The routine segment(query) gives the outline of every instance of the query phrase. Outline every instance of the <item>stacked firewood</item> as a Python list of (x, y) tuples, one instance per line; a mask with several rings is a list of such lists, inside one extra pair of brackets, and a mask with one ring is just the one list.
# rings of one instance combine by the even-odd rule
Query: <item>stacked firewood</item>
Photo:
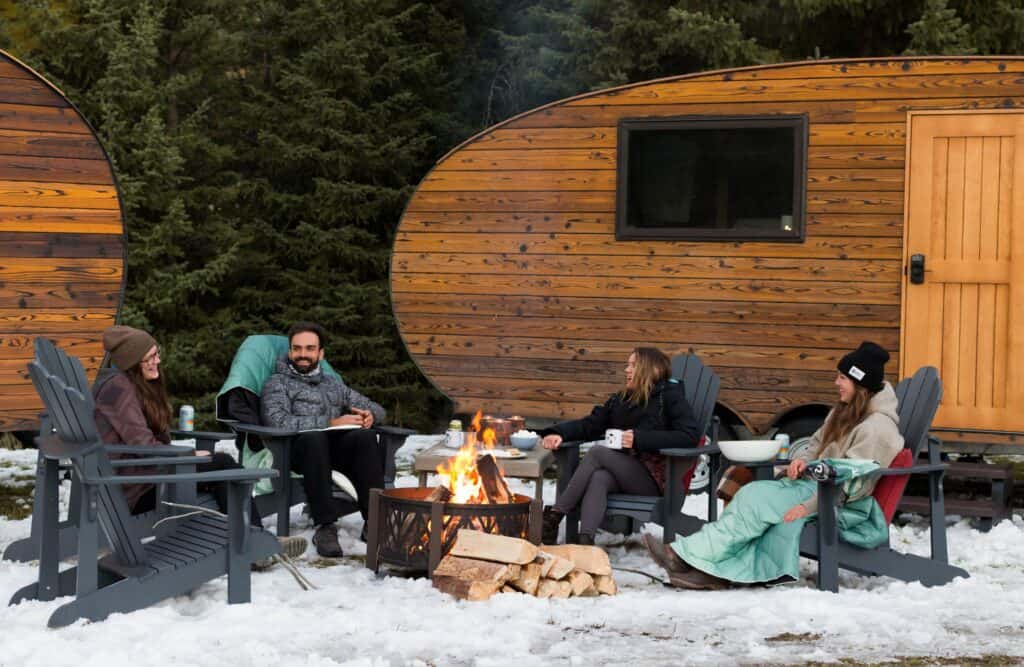
[(603, 594), (614, 595), (617, 590), (607, 554), (598, 547), (577, 545), (537, 546), (526, 540), (461, 529), (450, 553), (441, 560), (432, 576), (434, 587), (459, 599), (472, 600), (485, 600), (497, 593), (518, 592), (542, 598), (567, 598), (571, 596), (589, 597)]

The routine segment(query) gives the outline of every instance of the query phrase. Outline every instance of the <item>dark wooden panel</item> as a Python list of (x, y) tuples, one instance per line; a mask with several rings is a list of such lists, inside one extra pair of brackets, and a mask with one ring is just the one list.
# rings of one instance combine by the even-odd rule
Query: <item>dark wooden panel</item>
[(1008, 94), (991, 97), (957, 97), (922, 99), (868, 100), (858, 101), (855, 106), (854, 122), (886, 123), (891, 122), (905, 122), (907, 112), (913, 111), (942, 110), (970, 111), (975, 110), (1008, 109), (1019, 109), (1024, 107), (1024, 97), (1019, 90)]
[(38, 415), (41, 408), (18, 410), (8, 410), (0, 411), (0, 432), (13, 431), (37, 431), (39, 427), (39, 419)]
[(411, 273), (436, 273), (447, 272), (465, 274), (524, 273), (547, 276), (610, 276), (688, 278), (822, 280), (868, 282), (895, 282), (900, 280), (901, 264), (894, 260), (823, 259), (719, 257), (614, 256), (602, 255), (511, 253), (496, 254), (425, 252), (413, 253), (396, 252), (391, 262), (394, 270)]
[(482, 212), (478, 213), (410, 211), (402, 218), (401, 229), (408, 232), (466, 233), (471, 234), (503, 232), (520, 234), (531, 233), (572, 233), (576, 232), (610, 234), (614, 232), (614, 212), (584, 213), (541, 212), (535, 213), (503, 212)]
[(842, 190), (865, 191), (886, 191), (903, 193), (904, 187), (903, 170), (887, 169), (833, 169), (808, 169), (807, 190), (812, 191), (838, 191)]
[(839, 325), (853, 327), (878, 327), (897, 326), (901, 312), (898, 305), (820, 304), (743, 301), (717, 301), (654, 299), (637, 300), (625, 298), (486, 295), (468, 295), (443, 291), (428, 293), (395, 293), (394, 308), (398, 318), (414, 320), (417, 314), (441, 314), (454, 319), (460, 316), (525, 316), (558, 318), (565, 317), (603, 319), (629, 316), (637, 318), (667, 322), (710, 322), (799, 323), (803, 325)]
[(63, 309), (38, 309), (0, 308), (0, 332), (5, 333), (21, 332), (33, 335), (40, 334), (58, 334), (69, 331), (99, 331), (114, 324), (117, 313), (114, 307), (86, 309), (69, 308)]
[(56, 308), (71, 307), (86, 308), (115, 306), (120, 302), (121, 282), (97, 283), (75, 283), (43, 285), (37, 283), (15, 284), (0, 282), (0, 303), (13, 305), (22, 308)]
[(86, 159), (66, 159), (62, 158), (6, 155), (0, 154), (0, 180), (9, 181), (31, 181), (53, 183), (88, 184), (113, 184), (113, 175), (106, 160)]
[(817, 147), (826, 146), (860, 147), (869, 146), (904, 146), (906, 141), (906, 125), (902, 122), (897, 123), (861, 123), (822, 125), (811, 125), (810, 130), (809, 145)]
[(53, 232), (83, 234), (121, 234), (123, 229), (120, 209), (72, 209), (7, 206), (0, 206), (0, 232)]
[(990, 97), (1019, 94), (1024, 78), (1021, 73), (965, 74), (955, 71), (942, 74), (894, 77), (887, 76), (847, 78), (841, 77), (803, 78), (765, 82), (712, 80), (708, 78), (677, 81), (666, 81), (610, 91), (576, 99), (565, 103), (570, 106), (588, 106), (620, 104), (676, 104), (694, 101), (733, 103), (752, 101), (818, 101), (872, 99), (919, 99), (953, 97)]
[(874, 146), (870, 147), (860, 146), (813, 146), (808, 148), (807, 161), (809, 169), (893, 169), (902, 171), (905, 163), (905, 146)]
[[(77, 356), (81, 351), (85, 356), (93, 355), (102, 348), (94, 331), (84, 333), (64, 332), (50, 337), (59, 347), (72, 356)], [(26, 359), (26, 364), (33, 354), (33, 341), (35, 336), (21, 333), (0, 332), (0, 351), (5, 359)]]
[(629, 343), (647, 340), (668, 341), (688, 344), (702, 344), (783, 346), (846, 350), (852, 349), (851, 339), (857, 337), (873, 340), (886, 349), (894, 349), (899, 345), (898, 327), (849, 329), (845, 327), (797, 326), (787, 324), (680, 322), (619, 318), (603, 320), (564, 318), (538, 318), (519, 316), (463, 316), (456, 319), (449, 316), (418, 314), (411, 318), (400, 318), (401, 331), (408, 335), (436, 336), (457, 335), (475, 337), (479, 340), (485, 337), (568, 339), (576, 340), (591, 339)]
[(815, 213), (807, 216), (805, 221), (807, 237), (826, 236), (882, 237), (891, 237), (902, 240), (903, 226), (902, 215), (897, 213), (887, 214), (879, 214), (861, 213), (857, 214), (841, 213)]
[(439, 210), (456, 211), (551, 212), (567, 211), (608, 213), (614, 211), (615, 191), (522, 192), (434, 192), (418, 191), (409, 202), (407, 211), (435, 211)]
[(123, 263), (121, 259), (75, 258), (0, 258), (0, 282), (9, 287), (24, 285), (62, 285), (68, 282), (85, 283), (108, 283), (120, 282), (123, 271)]
[(903, 212), (903, 192), (816, 192), (808, 192), (806, 205), (808, 214), (825, 213), (854, 213), (899, 214)]
[(582, 149), (489, 150), (475, 151), (457, 151), (438, 164), (433, 173), (428, 178), (439, 171), (459, 170), (500, 171), (550, 169), (565, 169), (614, 170), (616, 166), (616, 149), (611, 148), (594, 150)]
[(901, 58), (887, 60), (883, 59), (873, 59), (856, 62), (846, 62), (820, 61), (811, 63), (803, 62), (731, 71), (711, 76), (726, 81), (793, 79), (832, 77), (839, 79), (848, 79), (858, 77), (892, 77), (947, 74), (954, 70), (957, 74), (1024, 72), (1024, 60), (1008, 58), (982, 59), (972, 60), (956, 58), (944, 59), (912, 60)]
[(4, 227), (0, 221), (0, 246), (5, 257), (32, 258), (120, 258), (123, 254), (122, 236), (118, 235), (104, 234), (86, 234), (15, 232), (2, 231)]
[(106, 160), (103, 150), (95, 138), (90, 135), (72, 134), (65, 132), (42, 132), (11, 130), (0, 130), (0, 154), (14, 156), (28, 156), (85, 159), (90, 160)]
[[(714, 367), (728, 367), (834, 371), (839, 360), (849, 349), (853, 349), (862, 341), (861, 337), (852, 335), (847, 350), (820, 350), (803, 347), (734, 346), (651, 340), (624, 342), (593, 339), (559, 340), (535, 338), (491, 337), (483, 338), (455, 335), (436, 336), (409, 334), (404, 336), (406, 344), (412, 354), (420, 355), (481, 356), (487, 358), (510, 357), (565, 360), (597, 360), (621, 363), (637, 344), (643, 343), (657, 346), (670, 356), (691, 351), (700, 355), (704, 362)], [(889, 349), (893, 358), (898, 358), (898, 350)]]
[(537, 419), (544, 424), (578, 418), (588, 415), (594, 405), (603, 402), (604, 397), (596, 395), (592, 401), (577, 404), (557, 401), (518, 401), (504, 398), (491, 401), (485, 405), (481, 399), (475, 398), (454, 398), (455, 408), (455, 413), (472, 414), (479, 410), (484, 410), (489, 413), (504, 415), (518, 415)]
[(560, 170), (554, 169), (549, 171), (537, 170), (486, 171), (462, 170), (434, 170), (419, 185), (419, 192), (440, 191), (542, 191), (546, 190), (563, 191), (615, 190), (616, 174), (615, 170)]
[(4, 78), (0, 77), (0, 103), (61, 107), (69, 106), (67, 101), (46, 84), (37, 79), (26, 79)]
[(471, 143), (465, 146), (460, 150), (533, 149), (541, 148), (556, 149), (602, 149), (615, 148), (617, 143), (617, 132), (614, 126), (605, 127), (513, 129), (496, 129), (479, 136)]
[(19, 78), (24, 79), (37, 79), (35, 75), (24, 67), (0, 54), (0, 78), (13, 79)]
[(715, 257), (783, 257), (820, 258), (902, 259), (902, 241), (897, 238), (814, 237), (801, 244), (756, 242), (746, 243), (720, 242), (616, 241), (613, 236), (602, 234), (541, 234), (525, 236), (520, 234), (490, 234), (484, 239), (465, 234), (411, 233), (400, 232), (395, 243), (395, 252), (470, 252), (479, 252), (484, 242), (489, 252), (512, 254), (518, 253), (641, 256), (676, 257), (696, 256)]
[(87, 125), (73, 108), (42, 107), (18, 104), (7, 104), (0, 102), (0, 128), (12, 130), (24, 130), (46, 132), (63, 132), (93, 136)]
[(19, 181), (0, 181), (0, 200), (7, 206), (72, 208), (117, 210), (119, 206), (116, 190), (112, 185), (105, 186), (91, 185), (62, 185), (45, 182)]

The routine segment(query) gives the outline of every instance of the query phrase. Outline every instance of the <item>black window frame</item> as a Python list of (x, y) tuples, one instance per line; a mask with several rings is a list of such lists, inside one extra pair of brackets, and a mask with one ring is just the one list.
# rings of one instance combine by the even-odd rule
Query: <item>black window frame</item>
[[(619, 120), (617, 140), (616, 216), (615, 231), (617, 240), (728, 241), (734, 242), (761, 241), (801, 243), (805, 241), (806, 223), (807, 157), (809, 134), (808, 114), (790, 114), (765, 116), (683, 116), (652, 118), (625, 118)], [(633, 130), (676, 130), (697, 129), (732, 129), (768, 128), (793, 128), (794, 155), (793, 168), (793, 231), (737, 230), (733, 232), (724, 229), (683, 227), (639, 228), (628, 224), (628, 212), (629, 136)]]

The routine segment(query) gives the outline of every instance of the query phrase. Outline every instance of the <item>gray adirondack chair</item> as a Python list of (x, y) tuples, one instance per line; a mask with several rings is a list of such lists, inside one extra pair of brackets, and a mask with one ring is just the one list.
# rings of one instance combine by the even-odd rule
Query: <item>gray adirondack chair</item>
[[(64, 560), (76, 554), (78, 537), (77, 531), (81, 492), (73, 467), (48, 458), (40, 451), (37, 457), (36, 482), (34, 489), (30, 537), (11, 542), (3, 552), (2, 559), (18, 562), (27, 562), (45, 558), (41, 551), (43, 524), (58, 516), (59, 509), (57, 499), (61, 482), (68, 479), (71, 483), (68, 514), (66, 519), (57, 521), (56, 528), (58, 537), (54, 553), (45, 554), (47, 559)], [(38, 336), (34, 342), (35, 361), (49, 374), (58, 378), (68, 386), (84, 393), (89, 393), (88, 381), (81, 364), (47, 339)], [(130, 454), (147, 458), (152, 465), (175, 466), (181, 473), (194, 473), (196, 464), (210, 461), (209, 457), (195, 457), (193, 448), (173, 445), (156, 446), (104, 445), (108, 454)], [(158, 488), (158, 501), (165, 497), (172, 502), (210, 504), (213, 499), (194, 496), (194, 485), (171, 484), (168, 489)], [(132, 520), (146, 536), (152, 534), (152, 525), (168, 513), (157, 502), (157, 510), (132, 516)], [(45, 437), (53, 433), (48, 412), (41, 415), (40, 437)], [(114, 469), (139, 463), (138, 459), (110, 462)], [(101, 546), (108, 546), (103, 538)]]
[[(942, 395), (942, 389), (937, 370), (932, 367), (923, 367), (896, 387), (900, 432), (904, 438), (906, 448), (899, 458), (905, 463), (912, 464), (927, 444), (929, 463), (924, 465), (908, 465), (879, 470), (874, 473), (882, 478), (878, 483), (888, 485), (888, 498), (879, 498), (880, 489), (876, 488), (875, 495), (890, 521), (910, 474), (928, 474), (929, 482), (931, 557), (926, 557), (895, 551), (888, 543), (873, 549), (864, 549), (842, 542), (838, 532), (838, 489), (834, 480), (818, 482), (819, 512), (817, 520), (807, 524), (801, 536), (800, 549), (802, 555), (819, 560), (817, 582), (819, 589), (838, 592), (838, 568), (875, 576), (883, 575), (906, 581), (918, 581), (927, 586), (944, 584), (956, 577), (969, 577), (964, 569), (949, 564), (945, 528), (945, 517), (942, 478), (948, 465), (940, 463), (940, 442), (928, 433)], [(895, 478), (894, 482), (886, 482), (884, 478)]]
[[(672, 360), (672, 377), (682, 382), (685, 396), (706, 439), (704, 446), (693, 448), (678, 448), (661, 450), (666, 459), (666, 488), (662, 496), (642, 496), (623, 494), (612, 494), (608, 496), (605, 527), (618, 528), (613, 522), (616, 517), (625, 517), (629, 522), (629, 529), (635, 531), (638, 525), (648, 521), (663, 525), (663, 540), (669, 544), (677, 534), (690, 535), (701, 527), (705, 520), (681, 513), (687, 490), (683, 486), (683, 476), (695, 467), (701, 454), (709, 456), (708, 516), (713, 522), (717, 517), (717, 499), (714, 494), (721, 468), (721, 458), (718, 446), (718, 421), (713, 413), (720, 387), (720, 378), (694, 354), (676, 355)], [(560, 494), (568, 484), (580, 462), (580, 442), (563, 442), (555, 452), (559, 473), (557, 490)], [(575, 542), (578, 538), (579, 511), (572, 511), (566, 518), (566, 542)]]
[[(46, 408), (55, 433), (39, 439), (40, 452), (49, 460), (70, 459), (81, 486), (82, 499), (78, 508), (78, 565), (60, 572), (55, 558), (40, 561), (38, 580), (15, 592), (9, 604), (35, 599), (44, 600), (75, 594), (75, 599), (59, 607), (48, 620), (49, 627), (61, 627), (80, 619), (101, 620), (112, 613), (132, 611), (187, 592), (213, 578), (228, 574), (228, 603), (248, 602), (251, 596), (250, 563), (280, 552), (279, 544), (272, 534), (249, 525), (249, 499), (254, 481), (277, 474), (271, 470), (232, 470), (190, 474), (117, 475), (95, 426), (92, 395), (70, 386), (34, 361), (29, 364), (30, 377)], [(120, 486), (131, 483), (194, 483), (228, 481), (228, 517), (201, 514), (176, 517), (169, 532), (146, 542), (131, 514)], [(58, 538), (54, 517), (47, 519), (41, 532), (42, 552), (53, 554)], [(98, 553), (101, 528), (113, 552), (100, 558)]]
[[(245, 442), (254, 437), (273, 454), (273, 467), (279, 474), (273, 481), (273, 492), (257, 495), (255, 501), (262, 516), (277, 515), (276, 533), (282, 537), (290, 534), (289, 508), (305, 501), (306, 497), (300, 478), (291, 475), (291, 445), (300, 432), (262, 425), (258, 420), (260, 413), (260, 392), (264, 383), (273, 373), (277, 358), (288, 350), (288, 338), (277, 335), (253, 335), (246, 338), (240, 346), (232, 363), (229, 378), (236, 377), (236, 365), (242, 363), (242, 359), (259, 359), (261, 368), (249, 370), (258, 377), (252, 379), (253, 387), (228, 381), (217, 396), (217, 419), (234, 432), (244, 466)], [(395, 455), (407, 437), (417, 431), (394, 426), (374, 424), (373, 430), (377, 433), (385, 468), (385, 487), (392, 487), (396, 476)], [(342, 503), (344, 513), (359, 511), (356, 501), (343, 491), (336, 490), (334, 496)], [(246, 406), (246, 415), (233, 414), (231, 408), (233, 394)], [(325, 362), (325, 372), (337, 375)]]

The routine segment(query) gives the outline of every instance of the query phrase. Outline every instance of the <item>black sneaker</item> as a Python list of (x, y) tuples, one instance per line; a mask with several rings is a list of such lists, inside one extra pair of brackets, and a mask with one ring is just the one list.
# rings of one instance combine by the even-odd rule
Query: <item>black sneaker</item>
[(557, 545), (559, 527), (561, 522), (565, 515), (551, 506), (546, 506), (543, 511), (542, 528), (542, 544)]
[(339, 558), (343, 556), (343, 551), (338, 540), (338, 529), (335, 523), (319, 525), (312, 539), (312, 541), (316, 548), (318, 555), (328, 558)]

